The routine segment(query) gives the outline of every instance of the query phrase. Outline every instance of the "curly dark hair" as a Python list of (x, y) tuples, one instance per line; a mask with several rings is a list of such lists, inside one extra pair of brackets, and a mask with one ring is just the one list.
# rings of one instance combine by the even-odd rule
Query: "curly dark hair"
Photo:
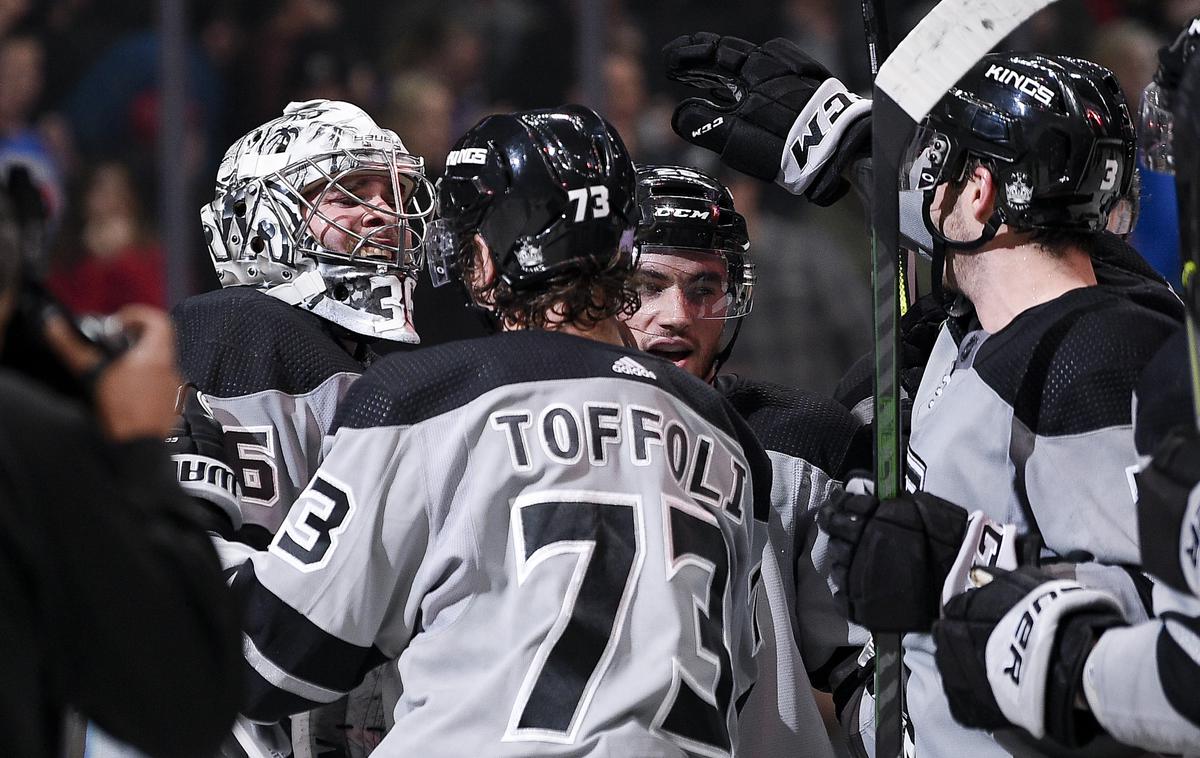
[(630, 316), (640, 308), (640, 301), (629, 259), (622, 257), (613, 257), (606, 261), (583, 259), (578, 266), (557, 275), (533, 289), (515, 289), (497, 275), (489, 285), (476, 286), (479, 262), (478, 249), (473, 239), (467, 239), (457, 259), (461, 262), (461, 277), (476, 303), (490, 310), (503, 327), (511, 329), (545, 329), (568, 323), (587, 330), (614, 316)]

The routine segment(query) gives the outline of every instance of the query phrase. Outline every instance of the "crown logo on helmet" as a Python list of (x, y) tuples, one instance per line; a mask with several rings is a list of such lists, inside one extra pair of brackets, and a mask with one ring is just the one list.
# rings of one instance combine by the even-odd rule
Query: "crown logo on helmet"
[(526, 238), (521, 240), (516, 252), (517, 259), (522, 268), (526, 270), (534, 270), (543, 267), (543, 258), (541, 246), (534, 244), (530, 239)]
[(1014, 172), (1010, 180), (1006, 186), (1006, 193), (1010, 204), (1014, 206), (1018, 206), (1022, 207), (1027, 206), (1031, 203), (1033, 196), (1033, 188), (1031, 185), (1030, 177), (1024, 172)]

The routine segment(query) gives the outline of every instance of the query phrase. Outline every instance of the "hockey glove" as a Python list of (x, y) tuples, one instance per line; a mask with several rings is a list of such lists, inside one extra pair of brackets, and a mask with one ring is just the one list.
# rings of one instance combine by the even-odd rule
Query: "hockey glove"
[(945, 618), (935, 625), (936, 661), (954, 718), (965, 726), (992, 730), (1016, 724), (1038, 739), (1047, 736), (1067, 747), (1079, 747), (1100, 734), (1100, 728), (1089, 712), (1076, 706), (1085, 703), (1081, 690), (1083, 666), (1094, 644), (1104, 629), (1124, 624), (1117, 601), (1107, 593), (1067, 580), (1052, 580), (1034, 569), (1024, 568), (1014, 572), (986, 572), (978, 568), (974, 573), (990, 583), (955, 597), (945, 608)]
[(851, 93), (828, 70), (787, 39), (777, 38), (759, 46), (738, 38), (703, 32), (678, 37), (663, 48), (667, 77), (705, 91), (706, 96), (686, 99), (675, 108), (671, 127), (687, 141), (719, 154), (726, 165), (756, 178), (776, 182), (793, 194), (804, 195), (817, 205), (830, 205), (846, 193), (850, 184), (840, 175), (850, 164), (870, 153), (870, 101)]
[(165, 441), (174, 463), (181, 488), (201, 505), (200, 516), (206, 528), (229, 540), (242, 523), (236, 476), (226, 461), (222, 430), (194, 385), (186, 384), (180, 390), (179, 415), (174, 426)]
[(1145, 569), (1176, 589), (1200, 595), (1200, 443), (1195, 425), (1188, 424), (1174, 430), (1165, 438), (1144, 470), (1135, 475), (1138, 492), (1138, 522), (1142, 560)]
[(1016, 567), (1018, 551), (1016, 527), (991, 521), (978, 511), (969, 514), (963, 508), (925, 492), (906, 493), (897, 498), (881, 502), (871, 494), (858, 494), (848, 485), (847, 490), (821, 508), (817, 524), (828, 534), (832, 562), (831, 577), (848, 618), (874, 632), (927, 632), (939, 617), (943, 602), (969, 586), (968, 575), (972, 566)]
[(1161, 47), (1158, 52), (1159, 66), (1154, 76), (1155, 81), (1172, 91), (1177, 89), (1184, 73), (1186, 63), (1200, 41), (1200, 16), (1192, 19), (1171, 44)]

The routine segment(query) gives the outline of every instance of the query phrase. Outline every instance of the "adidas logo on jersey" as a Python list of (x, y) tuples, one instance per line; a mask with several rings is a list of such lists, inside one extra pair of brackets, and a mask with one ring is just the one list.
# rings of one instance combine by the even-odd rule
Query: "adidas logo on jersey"
[(658, 379), (655, 373), (647, 369), (630, 357), (626, 356), (617, 360), (611, 367), (614, 372), (634, 376), (650, 379)]

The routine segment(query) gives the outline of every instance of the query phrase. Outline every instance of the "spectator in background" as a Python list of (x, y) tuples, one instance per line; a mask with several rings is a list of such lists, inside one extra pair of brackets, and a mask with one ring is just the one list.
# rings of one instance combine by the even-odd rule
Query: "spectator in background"
[(49, 282), (50, 289), (75, 313), (112, 314), (126, 304), (139, 303), (162, 307), (166, 306), (164, 260), (161, 248), (145, 224), (132, 176), (127, 166), (114, 160), (98, 164), (91, 172), (84, 186), (78, 244), (71, 258), (61, 262), (52, 270)]
[[(134, 344), (111, 362), (76, 334), (61, 315), (48, 314), (37, 335), (78, 380), (81, 398), (72, 399), (39, 385), (23, 370), (0, 369), (0, 595), (4, 600), (0, 636), (0, 755), (36, 758), (76, 754), (63, 727), (65, 710), (69, 705), (134, 745), (157, 755), (210, 757), (233, 719), (237, 704), (239, 645), (236, 616), (208, 538), (190, 516), (161, 441), (172, 425), (179, 379), (170, 323), (164, 314), (144, 306), (123, 310), (119, 320)], [(16, 225), (0, 197), (0, 346), (11, 336), (9, 318), (21, 276)]]
[[(84, 158), (117, 155), (128, 162), (138, 176), (154, 174), (162, 97), (160, 75), (162, 39), (156, 26), (130, 32), (116, 41), (86, 70), (63, 102), (63, 114), (70, 124), (78, 149)], [(180, 146), (176, 167), (194, 178), (211, 159), (210, 154), (221, 129), (225, 84), (204, 47), (194, 42), (185, 53), (188, 80), (187, 131), (184, 144)]]
[[(452, 125), (455, 105), (454, 95), (441, 79), (429, 73), (419, 72), (397, 76), (391, 83), (381, 125), (403, 135), (407, 149), (425, 158), (426, 175), (434, 182), (444, 171), (444, 163), (454, 136), (459, 131)], [(462, 295), (453, 287), (434, 287), (429, 279), (428, 271), (423, 267), (415, 274), (419, 281), (413, 292), (413, 320), (424, 347), (457, 339), (481, 336), (490, 332), (490, 328), (475, 310), (464, 307)], [(382, 344), (375, 348), (382, 353), (390, 352), (390, 345)]]
[(53, 220), (64, 207), (61, 162), (53, 146), (56, 142), (34, 122), (35, 109), (41, 97), (44, 78), (44, 48), (40, 39), (31, 33), (22, 33), (0, 39), (0, 167), (18, 164), (25, 166), (42, 193), (44, 202)]
[[(487, 46), (479, 25), (456, 19), (445, 22), (440, 31), (439, 40), (431, 55), (429, 71), (437, 76), (454, 96), (451, 133), (459, 134), (476, 122), (481, 115), (493, 109), (483, 84), (484, 76), (484, 62)], [(518, 86), (532, 86), (534, 82), (519, 82), (511, 84)]]
[(455, 131), (452, 125), (454, 102), (454, 95), (440, 79), (425, 73), (414, 73), (396, 77), (391, 84), (381, 125), (405, 136), (406, 144), (413, 153), (425, 157), (427, 176), (436, 177), (442, 173), (446, 156), (450, 149)]

